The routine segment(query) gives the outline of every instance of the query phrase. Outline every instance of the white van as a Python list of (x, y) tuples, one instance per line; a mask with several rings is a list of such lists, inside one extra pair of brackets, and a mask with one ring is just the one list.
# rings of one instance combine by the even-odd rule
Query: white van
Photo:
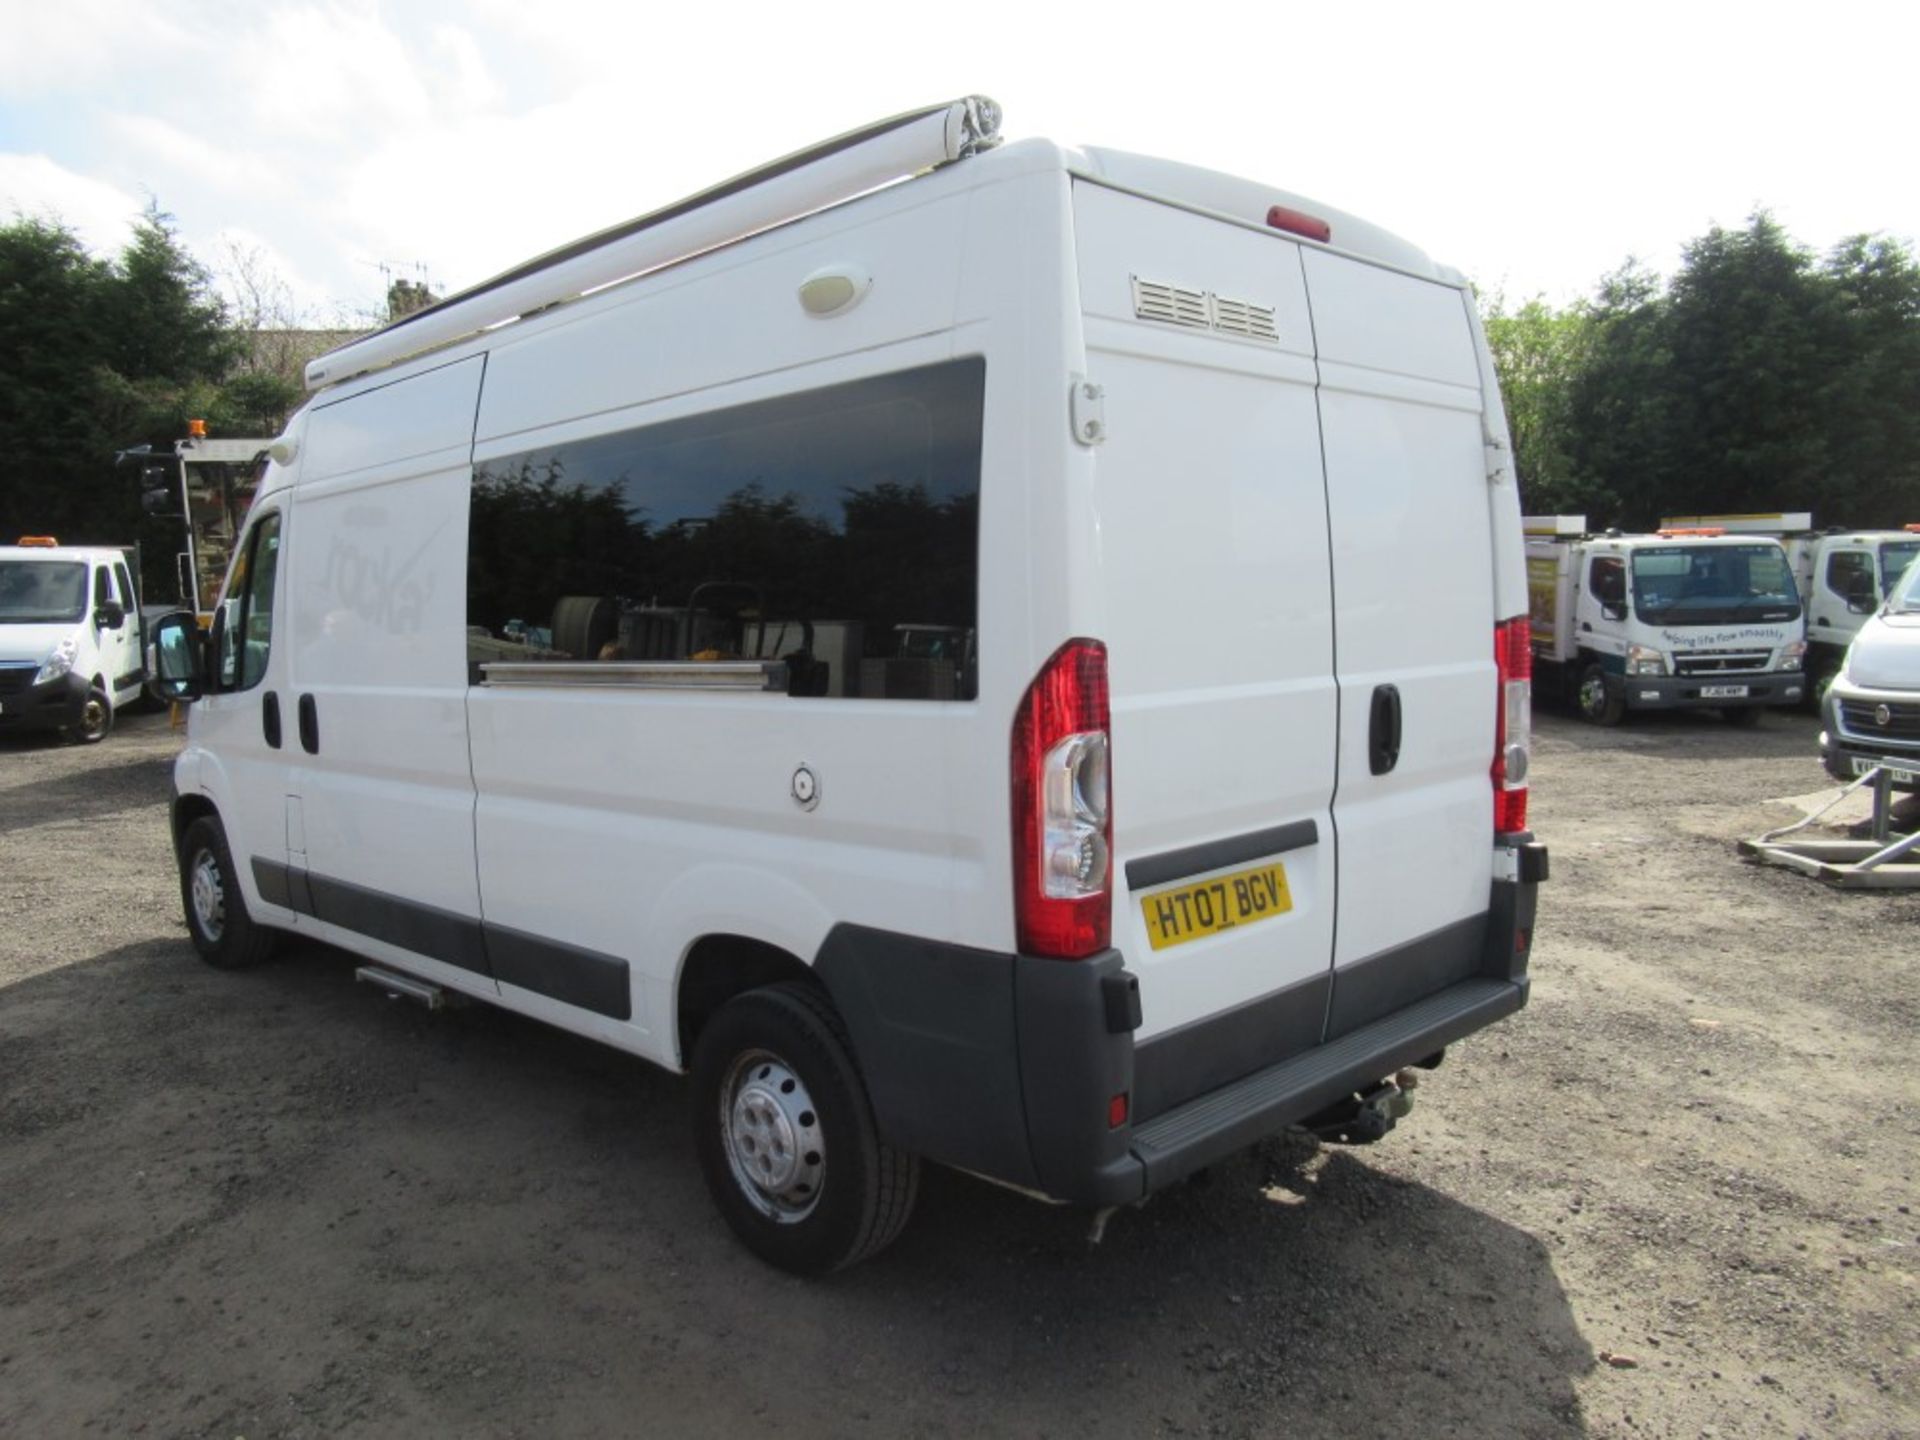
[(56, 729), (79, 743), (96, 743), (110, 732), (117, 709), (140, 698), (144, 679), (140, 610), (125, 549), (60, 546), (53, 537), (25, 536), (15, 546), (0, 547), (0, 735)]
[(195, 703), (172, 815), (194, 943), (220, 966), (257, 959), (273, 930), (318, 937), (418, 982), (486, 999), (690, 1074), (697, 1146), (717, 1203), (747, 1245), (779, 1266), (819, 1272), (878, 1250), (907, 1219), (922, 1157), (1099, 1211), (1132, 1202), (1293, 1123), (1356, 1139), (1377, 1137), (1405, 1106), (1393, 1076), (1523, 1005), (1541, 849), (1525, 830), (1529, 652), (1520, 517), (1495, 379), (1465, 283), (1398, 239), (1260, 184), (1126, 154), (993, 142), (992, 107), (970, 100), (881, 123), (532, 264), (314, 364), (315, 396), (274, 446), (203, 663), (184, 624), (162, 634), (162, 672)]
[(1823, 700), (1825, 727), (1819, 737), (1823, 761), (1833, 778), (1846, 783), (1884, 765), (1896, 789), (1920, 793), (1920, 560), (1915, 560), (1893, 584), (1883, 605), (1861, 626)]

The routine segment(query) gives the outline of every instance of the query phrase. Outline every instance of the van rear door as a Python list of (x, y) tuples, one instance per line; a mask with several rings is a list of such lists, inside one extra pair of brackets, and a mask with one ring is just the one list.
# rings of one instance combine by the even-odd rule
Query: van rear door
[(1480, 379), (1462, 290), (1310, 248), (1302, 255), (1320, 363), (1319, 409), (1332, 537), (1335, 651), (1340, 693), (1339, 783), (1332, 816), (1341, 841), (1330, 1039), (1472, 973), (1477, 966), (1489, 900), (1495, 710), (1494, 585)]
[(1320, 1041), (1333, 943), (1336, 837), (1332, 817), (1336, 736), (1332, 595), (1311, 328), (1298, 244), (1081, 182), (1073, 197), (1089, 372), (1105, 389), (1108, 436), (1095, 452), (1095, 491), (1112, 699), (1116, 884), (1114, 942), (1139, 980), (1144, 1024), (1137, 1033), (1134, 1114), (1140, 1120)]

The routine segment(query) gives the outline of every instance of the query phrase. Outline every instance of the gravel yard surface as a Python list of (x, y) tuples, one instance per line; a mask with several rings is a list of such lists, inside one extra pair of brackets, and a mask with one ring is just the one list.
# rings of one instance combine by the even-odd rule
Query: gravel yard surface
[(1737, 858), (1733, 842), (1795, 817), (1787, 798), (1823, 790), (1811, 719), (1777, 714), (1743, 732), (1709, 715), (1659, 715), (1604, 732), (1549, 714), (1538, 720), (1533, 823), (1552, 849), (1527, 1010), (1461, 1045), (1420, 1085), (1414, 1114), (1378, 1146), (1345, 1150), (1278, 1138), (1114, 1221), (1094, 1248), (1084, 1218), (936, 1169), (904, 1238), (867, 1266), (812, 1284), (767, 1269), (735, 1244), (707, 1200), (692, 1153), (682, 1081), (603, 1048), (478, 1005), (430, 1013), (354, 984), (348, 955), (307, 942), (242, 975), (203, 967), (187, 942), (163, 815), (176, 733), (163, 716), (130, 717), (99, 747), (0, 740), (0, 1435), (202, 1436), (525, 1435), (1906, 1436), (1920, 1435), (1920, 894), (1848, 894)]

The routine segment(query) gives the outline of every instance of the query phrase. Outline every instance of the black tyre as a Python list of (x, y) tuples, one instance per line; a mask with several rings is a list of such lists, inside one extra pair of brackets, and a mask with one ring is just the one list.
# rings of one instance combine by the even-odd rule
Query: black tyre
[(1613, 726), (1620, 723), (1625, 713), (1625, 700), (1616, 687), (1608, 685), (1605, 671), (1597, 664), (1590, 664), (1581, 673), (1576, 685), (1575, 704), (1581, 717), (1591, 723), (1603, 726)]
[(865, 1088), (837, 1014), (821, 991), (791, 982), (750, 991), (729, 1002), (708, 1023), (695, 1044), (691, 1071), (694, 1142), (712, 1197), (733, 1231), (763, 1260), (791, 1272), (816, 1276), (866, 1259), (892, 1241), (904, 1226), (918, 1196), (919, 1160), (879, 1141)]
[(97, 744), (111, 732), (114, 719), (114, 711), (111, 698), (102, 683), (96, 680), (90, 688), (79, 718), (64, 733), (76, 744)]
[(277, 932), (253, 922), (247, 911), (223, 828), (217, 817), (204, 816), (190, 823), (181, 841), (180, 856), (182, 898), (186, 921), (194, 946), (206, 963), (221, 969), (241, 969), (261, 963), (273, 953)]
[(1728, 724), (1737, 728), (1751, 728), (1757, 726), (1763, 714), (1763, 707), (1759, 706), (1726, 707), (1720, 711), (1723, 720)]

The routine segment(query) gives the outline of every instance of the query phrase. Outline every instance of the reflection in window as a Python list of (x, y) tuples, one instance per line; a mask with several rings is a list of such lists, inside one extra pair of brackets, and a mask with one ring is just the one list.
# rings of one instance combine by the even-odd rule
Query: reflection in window
[(275, 580), (277, 574), (279, 513), (270, 511), (254, 528), (246, 548), (229, 581), (227, 593), (218, 618), (221, 687), (228, 690), (245, 690), (258, 684), (265, 676), (270, 651)]
[(489, 662), (783, 660), (791, 694), (876, 698), (971, 699), (976, 692), (977, 519), (985, 361), (969, 358), (503, 457), (477, 466), (472, 487), (468, 589), (468, 658), (477, 683)]

